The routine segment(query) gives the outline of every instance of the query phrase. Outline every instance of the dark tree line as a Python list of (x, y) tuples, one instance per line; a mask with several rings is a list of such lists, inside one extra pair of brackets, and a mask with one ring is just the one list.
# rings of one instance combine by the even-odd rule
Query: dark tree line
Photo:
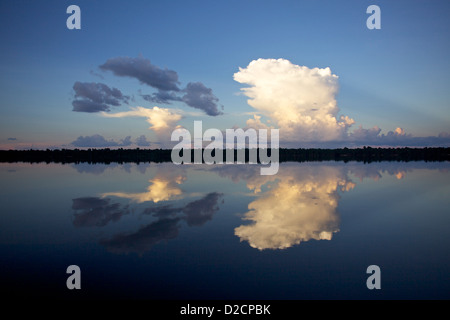
[(435, 148), (410, 148), (406, 147), (402, 148), (378, 148), (364, 147), (352, 149), (347, 148), (335, 149), (280, 149), (280, 162), (287, 161), (325, 161), (329, 160), (342, 161), (361, 161), (365, 162), (384, 161), (450, 161), (450, 148), (445, 148), (441, 147)]
[[(146, 162), (171, 162), (171, 149), (142, 149), (138, 148), (134, 149), (106, 149), (89, 149), (85, 150), (75, 149), (48, 150), (0, 150), (0, 162), (25, 162), (36, 163), (41, 162), (52, 163), (120, 163), (131, 162), (135, 163)], [(296, 161), (294, 162), (315, 161), (362, 161), (366, 162), (381, 161), (450, 161), (450, 148), (439, 147), (435, 148), (377, 148), (366, 147), (351, 149), (347, 148), (335, 149), (279, 149), (279, 162)], [(245, 149), (246, 161), (249, 159), (249, 153), (253, 150)], [(225, 150), (223, 150), (223, 159), (226, 160)], [(236, 149), (234, 159), (238, 158)], [(270, 148), (267, 153), (270, 155)], [(192, 152), (191, 159), (194, 159)]]

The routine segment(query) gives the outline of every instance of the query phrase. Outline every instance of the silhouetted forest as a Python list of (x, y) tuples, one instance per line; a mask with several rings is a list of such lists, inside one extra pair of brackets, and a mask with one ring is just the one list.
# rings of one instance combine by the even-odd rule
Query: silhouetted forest
[[(120, 163), (131, 162), (135, 163), (146, 162), (171, 162), (171, 149), (112, 149), (107, 148), (103, 149), (89, 149), (85, 150), (75, 149), (47, 150), (0, 150), (0, 162), (24, 162), (37, 163), (41, 162), (52, 163)], [(439, 147), (435, 148), (377, 148), (365, 147), (352, 149), (347, 148), (335, 149), (279, 149), (279, 162), (285, 162), (292, 161), (296, 162), (315, 161), (362, 161), (366, 162), (383, 161), (450, 161), (450, 148)], [(246, 148), (246, 160), (248, 162), (250, 150)], [(223, 150), (223, 159), (226, 159), (225, 150)], [(236, 150), (234, 159), (237, 159)], [(270, 155), (270, 148), (267, 153)], [(192, 162), (194, 158), (191, 154)]]

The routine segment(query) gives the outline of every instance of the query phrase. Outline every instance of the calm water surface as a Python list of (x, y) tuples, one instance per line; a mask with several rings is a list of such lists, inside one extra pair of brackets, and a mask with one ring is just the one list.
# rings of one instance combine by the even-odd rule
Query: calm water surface
[[(257, 165), (223, 165), (123, 164), (0, 164), (1, 188), (0, 242), (1, 288), (12, 296), (171, 299), (450, 299), (450, 163), (401, 162), (361, 163), (314, 162), (310, 163), (281, 163), (278, 175), (262, 176)], [(81, 290), (67, 290), (66, 285), (66, 267), (74, 264), (81, 268)], [(366, 285), (368, 265), (379, 265), (381, 272), (381, 290), (369, 290)]]

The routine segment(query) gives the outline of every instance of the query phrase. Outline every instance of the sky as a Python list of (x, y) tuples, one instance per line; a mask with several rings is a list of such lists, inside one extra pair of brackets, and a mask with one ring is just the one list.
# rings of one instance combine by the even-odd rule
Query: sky
[[(0, 149), (111, 148), (167, 148), (174, 144), (169, 140), (174, 129), (182, 127), (192, 132), (194, 121), (202, 120), (204, 129), (216, 128), (224, 132), (229, 128), (279, 129), (281, 147), (450, 146), (450, 93), (449, 89), (450, 57), (450, 1), (355, 0), (285, 1), (142, 1), (130, 0), (16, 1), (6, 0), (0, 3)], [(380, 7), (381, 29), (369, 29), (365, 22), (374, 14), (365, 12), (371, 4)], [(71, 4), (80, 7), (80, 29), (68, 29), (67, 21), (73, 14), (66, 11)]]

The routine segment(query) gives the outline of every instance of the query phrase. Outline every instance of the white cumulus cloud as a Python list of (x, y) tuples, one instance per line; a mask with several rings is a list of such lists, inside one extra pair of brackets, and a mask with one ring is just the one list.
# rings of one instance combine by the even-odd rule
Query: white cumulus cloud
[[(249, 98), (248, 103), (261, 114), (269, 119), (274, 126), (280, 129), (280, 138), (285, 141), (320, 141), (343, 140), (347, 135), (347, 128), (355, 122), (347, 116), (338, 116), (339, 109), (337, 105), (336, 96), (338, 89), (338, 76), (332, 73), (330, 68), (312, 68), (296, 65), (285, 59), (260, 59), (252, 61), (246, 68), (240, 68), (238, 72), (234, 74), (234, 80), (250, 86), (242, 89), (243, 93)], [(263, 128), (268, 126), (256, 117), (247, 122), (248, 126)]]
[(135, 107), (131, 107), (131, 110), (129, 111), (114, 113), (110, 113), (102, 112), (101, 115), (105, 117), (117, 118), (130, 117), (144, 117), (149, 124), (151, 124), (150, 129), (154, 131), (162, 145), (163, 146), (170, 141), (170, 137), (172, 132), (177, 126), (177, 122), (182, 119), (182, 115), (172, 109), (162, 108), (156, 106), (152, 108), (146, 108), (139, 106)]
[(170, 110), (166, 108), (152, 107), (154, 108), (146, 108), (138, 106), (136, 107), (131, 107), (131, 111), (120, 112), (116, 113), (109, 113), (103, 112), (102, 115), (106, 117), (115, 117), (119, 118), (124, 117), (134, 117), (134, 116), (147, 118), (147, 122), (151, 124), (150, 130), (151, 129), (157, 132), (160, 131), (164, 131), (168, 129), (173, 129), (175, 123), (183, 117), (181, 115)]

